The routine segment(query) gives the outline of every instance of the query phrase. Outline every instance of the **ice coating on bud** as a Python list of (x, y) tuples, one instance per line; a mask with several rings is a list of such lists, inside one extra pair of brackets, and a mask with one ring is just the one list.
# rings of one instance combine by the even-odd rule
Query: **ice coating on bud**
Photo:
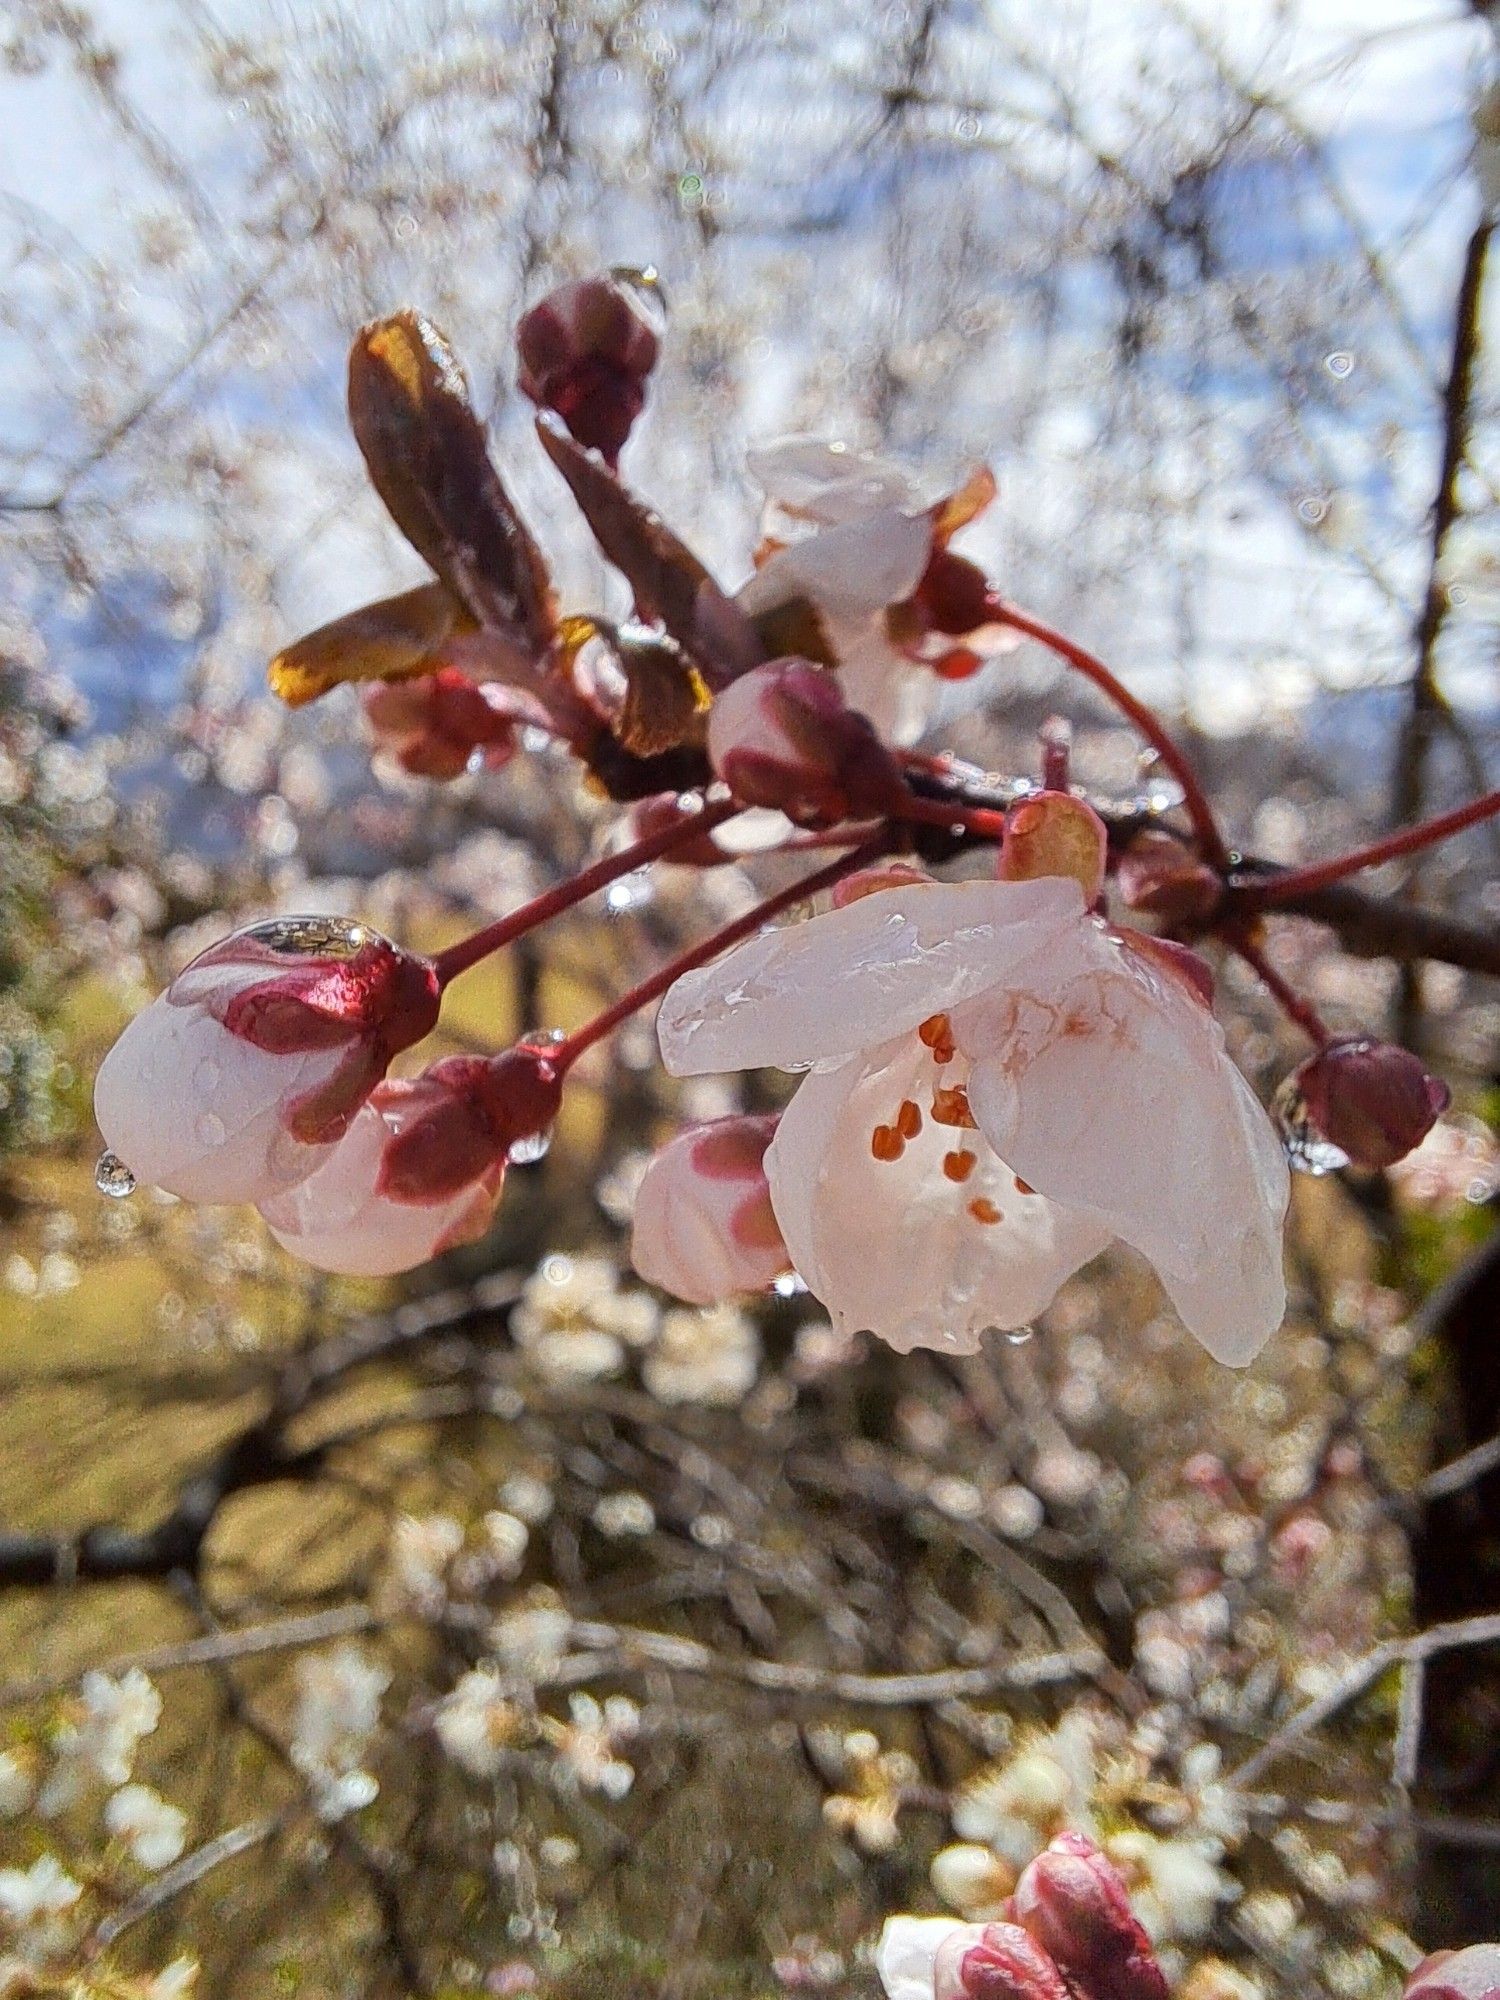
[(1066, 876), (1078, 881), (1090, 906), (1102, 892), (1108, 836), (1102, 820), (1085, 802), (1063, 792), (1044, 791), (1015, 805), (1008, 814), (996, 872), (1001, 880), (1018, 881), (1050, 876)]
[(1222, 896), (1222, 885), (1217, 875), (1178, 838), (1161, 828), (1146, 828), (1136, 835), (1120, 859), (1116, 877), (1124, 900), (1129, 908), (1155, 915), (1171, 923), (1200, 920), (1210, 916)]
[(260, 1202), (292, 1189), (318, 1169), (398, 1052), (426, 1036), (438, 1018), (439, 992), (434, 966), (349, 919), (310, 916), (273, 919), (238, 932), (199, 955), (123, 1033), (102, 1063), (95, 1085), (95, 1114), (105, 1141), (136, 1178), (200, 1203)]
[(545, 1052), (522, 1045), (493, 1059), (458, 1057), (440, 1060), (414, 1079), (383, 1082), (318, 1171), (287, 1194), (259, 1206), (277, 1241), (303, 1261), (333, 1273), (370, 1277), (394, 1275), (483, 1233), (492, 1214), (512, 1146), (548, 1128), (556, 1115), (562, 1084)]
[(1126, 1886), (1117, 1869), (1087, 1836), (1064, 1832), (1023, 1871), (1012, 1902), (1016, 1920), (1053, 1960), (1067, 1980), (1095, 2000), (1166, 2000), (1168, 1987), (1145, 1930), (1131, 1910)]
[(1480, 1943), (1458, 1950), (1439, 1951), (1425, 1958), (1409, 1976), (1404, 1991), (1404, 2000), (1500, 2000), (1500, 1943)]
[(580, 446), (597, 450), (613, 468), (645, 401), (645, 386), (659, 353), (660, 315), (654, 308), (654, 278), (644, 273), (638, 284), (616, 275), (592, 277), (559, 286), (523, 317), (516, 332), (520, 366), (517, 386), (538, 406), (556, 411)]
[(785, 657), (762, 665), (736, 679), (716, 698), (708, 720), (707, 749), (715, 771), (744, 804), (778, 809), (802, 825), (885, 812), (901, 783), (898, 768), (867, 718), (846, 706), (835, 676), (805, 660)]
[(631, 1259), (636, 1271), (649, 1282), (691, 1303), (705, 1305), (768, 1286), (790, 1263), (771, 1203), (763, 1161), (777, 1124), (775, 1116), (734, 1116), (685, 1128), (653, 1156), (635, 1198)]
[(1358, 1166), (1376, 1170), (1394, 1164), (1420, 1144), (1451, 1100), (1447, 1085), (1430, 1075), (1416, 1056), (1400, 1047), (1352, 1036), (1333, 1041), (1300, 1065), (1290, 1082), (1315, 1130)]
[(970, 1926), (947, 1937), (938, 1947), (934, 1964), (933, 2000), (1075, 2000), (1052, 1957), (1025, 1930), (1015, 1923), (997, 1922), (983, 1925), (976, 1939)]

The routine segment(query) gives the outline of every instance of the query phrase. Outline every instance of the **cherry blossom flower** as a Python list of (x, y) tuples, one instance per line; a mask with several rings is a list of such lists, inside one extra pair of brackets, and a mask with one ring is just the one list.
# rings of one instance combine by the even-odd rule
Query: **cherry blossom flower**
[(511, 1147), (551, 1126), (561, 1087), (543, 1052), (522, 1047), (490, 1060), (457, 1057), (440, 1060), (414, 1079), (389, 1080), (376, 1087), (343, 1138), (314, 1173), (287, 1193), (258, 1205), (276, 1240), (300, 1259), (328, 1272), (371, 1277), (400, 1273), (484, 1233), (492, 1217)]
[(465, 1541), (463, 1525), (452, 1515), (439, 1513), (421, 1517), (401, 1516), (393, 1527), (390, 1543), (390, 1580), (397, 1602), (430, 1617), (440, 1612), (446, 1599), (449, 1572)]
[(695, 1311), (682, 1310), (665, 1313), (657, 1339), (642, 1361), (642, 1378), (647, 1391), (664, 1403), (730, 1407), (740, 1402), (755, 1383), (760, 1355), (760, 1339), (752, 1322), (733, 1305), (722, 1305)]
[(658, 1306), (642, 1292), (621, 1292), (615, 1268), (607, 1259), (556, 1255), (546, 1258), (524, 1288), (509, 1325), (514, 1339), (540, 1371), (555, 1380), (601, 1379), (619, 1372), (624, 1365), (627, 1349), (647, 1344), (660, 1323)]
[(901, 1915), (886, 1920), (877, 1948), (875, 1963), (887, 2000), (934, 2000), (936, 1962), (939, 1949), (953, 1939), (978, 1942), (983, 1930), (978, 1924), (964, 1924), (951, 1918), (920, 1918)]
[(1496, 2000), (1500, 1993), (1500, 1944), (1480, 1943), (1461, 1949), (1434, 1952), (1421, 1962), (1410, 1976), (1405, 1987), (1404, 2000)]
[(634, 1739), (640, 1728), (640, 1710), (634, 1702), (622, 1695), (609, 1695), (602, 1705), (590, 1694), (576, 1693), (569, 1697), (569, 1720), (565, 1723), (551, 1717), (541, 1717), (541, 1727), (556, 1749), (556, 1775), (565, 1788), (597, 1791), (616, 1803), (628, 1794), (635, 1780), (635, 1768), (618, 1754), (621, 1747)]
[(1012, 1902), (1016, 1919), (1042, 1945), (1074, 1985), (1105, 2000), (1167, 2000), (1167, 1986), (1144, 1928), (1132, 1910), (1126, 1884), (1116, 1868), (1087, 1836), (1071, 1832), (1060, 1834), (1021, 1876)]
[(1091, 914), (1075, 879), (1046, 876), (1032, 881), (899, 882), (800, 923), (762, 934), (678, 981), (664, 999), (657, 1026), (667, 1069), (680, 1077), (768, 1065), (808, 1070), (765, 1156), (771, 1199), (795, 1268), (841, 1328), (869, 1328), (903, 1352), (920, 1345), (973, 1353), (985, 1328), (1024, 1326), (1049, 1303), (1064, 1279), (1120, 1236), (1151, 1260), (1185, 1323), (1219, 1360), (1244, 1365), (1281, 1321), (1285, 1300), (1280, 1241), (1289, 1177), (1275, 1129), (1232, 1062), (1199, 986), (1155, 940), (1117, 933)]
[(379, 1725), (382, 1698), (390, 1684), (391, 1673), (355, 1645), (346, 1643), (327, 1653), (303, 1656), (297, 1663), (298, 1694), (290, 1750), (291, 1761), (309, 1782), (320, 1817), (333, 1822), (369, 1804), (379, 1792), (376, 1778), (361, 1766), (366, 1748)]
[(461, 1769), (478, 1778), (493, 1778), (503, 1767), (507, 1754), (526, 1737), (527, 1718), (506, 1692), (506, 1683), (493, 1667), (479, 1667), (466, 1672), (438, 1707), (433, 1725), (443, 1750)]
[(439, 1013), (435, 968), (359, 924), (339, 918), (276, 918), (238, 932), (201, 954), (126, 1029), (102, 1063), (95, 1085), (95, 1115), (108, 1145), (134, 1176), (190, 1200), (217, 1204), (271, 1199), (299, 1185), (324, 1163), (396, 1053), (428, 1034)]
[(738, 1292), (761, 1291), (789, 1266), (786, 1248), (773, 1211), (763, 1161), (777, 1124), (774, 1117), (733, 1116), (684, 1128), (652, 1157), (634, 1198), (631, 1262), (644, 1279), (694, 1304), (710, 1304)]
[(105, 1829), (114, 1837), (125, 1841), (136, 1864), (150, 1872), (158, 1872), (179, 1858), (186, 1844), (187, 1821), (184, 1813), (146, 1785), (130, 1784), (110, 1796), (103, 1813)]
[(64, 1719), (51, 1744), (56, 1762), (38, 1798), (38, 1810), (48, 1818), (68, 1809), (93, 1785), (122, 1786), (131, 1778), (138, 1742), (157, 1728), (162, 1708), (161, 1696), (147, 1675), (140, 1668), (131, 1668), (117, 1678), (97, 1669), (86, 1673), (81, 1680), (78, 1711)]

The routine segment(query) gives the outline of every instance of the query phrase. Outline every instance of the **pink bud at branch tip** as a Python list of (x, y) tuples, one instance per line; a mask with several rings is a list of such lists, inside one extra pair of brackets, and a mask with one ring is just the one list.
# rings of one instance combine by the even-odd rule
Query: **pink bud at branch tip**
[(1222, 897), (1223, 885), (1219, 877), (1181, 841), (1163, 829), (1148, 828), (1137, 834), (1121, 857), (1116, 877), (1126, 906), (1153, 915), (1170, 924), (1197, 923), (1210, 917)]
[(580, 446), (597, 450), (613, 468), (644, 404), (646, 383), (659, 354), (660, 316), (654, 274), (642, 273), (637, 281), (624, 274), (593, 277), (559, 286), (523, 317), (517, 331), (520, 391), (540, 407), (556, 411)]
[(1017, 1921), (1053, 1960), (1069, 1982), (1090, 2000), (1167, 2000), (1167, 1984), (1144, 1928), (1132, 1912), (1124, 1879), (1104, 1854), (1084, 1834), (1062, 1833), (1022, 1873), (1012, 1903)]
[(976, 1942), (968, 1926), (956, 1932), (939, 1947), (934, 1966), (934, 2000), (1075, 2000), (1055, 1962), (1027, 1931), (1014, 1923), (986, 1923)]
[(1332, 1041), (1297, 1068), (1292, 1080), (1314, 1129), (1358, 1166), (1373, 1170), (1393, 1165), (1420, 1144), (1450, 1102), (1448, 1086), (1428, 1073), (1416, 1055), (1392, 1045), (1353, 1037)]
[(1017, 881), (1065, 875), (1079, 882), (1088, 903), (1093, 905), (1103, 889), (1108, 834), (1098, 815), (1086, 803), (1063, 792), (1044, 791), (1015, 805), (1008, 813), (997, 871), (1000, 880)]
[(758, 667), (738, 678), (719, 694), (709, 715), (707, 745), (712, 766), (742, 804), (780, 809), (800, 825), (825, 825), (849, 818), (882, 817), (900, 804), (904, 790), (898, 765), (865, 716), (847, 706), (835, 675), (801, 658), (783, 658)]
[(762, 1290), (789, 1268), (789, 1258), (772, 1206), (763, 1159), (776, 1130), (776, 1116), (735, 1116), (685, 1128), (651, 1158), (635, 1200), (631, 1260), (644, 1279), (693, 1304), (707, 1305), (741, 1293)]

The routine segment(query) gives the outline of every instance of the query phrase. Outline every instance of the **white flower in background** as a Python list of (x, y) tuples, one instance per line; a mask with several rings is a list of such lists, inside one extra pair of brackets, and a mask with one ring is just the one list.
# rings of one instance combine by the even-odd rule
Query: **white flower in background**
[(401, 1516), (392, 1530), (390, 1549), (390, 1577), (399, 1598), (429, 1617), (440, 1611), (446, 1598), (448, 1571), (465, 1543), (463, 1525), (452, 1515), (438, 1513), (422, 1517)]
[(634, 1782), (635, 1768), (618, 1754), (621, 1747), (633, 1741), (640, 1729), (640, 1710), (627, 1696), (611, 1695), (602, 1705), (591, 1695), (581, 1693), (570, 1696), (568, 1723), (544, 1716), (541, 1726), (556, 1750), (556, 1772), (565, 1786), (599, 1793), (616, 1802), (626, 1797)]
[(143, 1671), (133, 1667), (117, 1678), (95, 1669), (84, 1675), (79, 1687), (79, 1709), (64, 1721), (51, 1742), (56, 1762), (38, 1797), (38, 1811), (48, 1817), (64, 1811), (96, 1783), (115, 1788), (130, 1781), (138, 1743), (158, 1726), (162, 1705), (160, 1694)]
[(28, 1869), (12, 1868), (0, 1869), (0, 1925), (7, 1929), (20, 1962), (13, 1958), (0, 1959), (0, 1978), (8, 1981), (0, 1990), (26, 1993), (33, 1990), (26, 1974), (32, 1967), (43, 1967), (74, 1949), (79, 1935), (75, 1909), (83, 1893), (83, 1885), (67, 1872), (54, 1854), (43, 1854)]
[(648, 1536), (654, 1531), (656, 1523), (655, 1511), (649, 1499), (638, 1492), (626, 1490), (601, 1496), (592, 1510), (591, 1519), (598, 1531), (611, 1539)]
[(15, 1752), (0, 1752), (0, 1818), (11, 1819), (26, 1811), (31, 1804), (35, 1793), (34, 1777), (27, 1765)]
[(499, 1661), (519, 1676), (532, 1681), (543, 1680), (566, 1654), (574, 1620), (557, 1595), (544, 1587), (494, 1620), (488, 1635), (489, 1644)]
[(904, 1751), (883, 1749), (874, 1732), (860, 1730), (847, 1733), (837, 1748), (842, 1765), (841, 1790), (824, 1799), (823, 1815), (828, 1824), (851, 1840), (864, 1853), (872, 1855), (891, 1853), (899, 1843), (899, 1817), (908, 1789), (918, 1781), (920, 1774), (914, 1760)]
[(1288, 1169), (1273, 1125), (1226, 1054), (1221, 1028), (1172, 949), (1135, 933), (1121, 936), (1090, 914), (1078, 881), (1056, 874), (1024, 881), (902, 882), (757, 937), (676, 982), (663, 1001), (657, 1026), (667, 1070), (678, 1076), (769, 1066), (810, 1070), (784, 1114), (765, 1159), (772, 1201), (795, 1268), (840, 1327), (872, 1330), (903, 1352), (920, 1345), (973, 1353), (985, 1328), (1024, 1326), (1049, 1304), (1063, 1280), (1120, 1236), (1152, 1261), (1182, 1319), (1218, 1359), (1244, 1365), (1279, 1324), (1286, 1304), (1280, 1231), (1289, 1193)]
[(461, 1768), (477, 1778), (494, 1777), (503, 1766), (507, 1752), (517, 1745), (527, 1732), (527, 1719), (505, 1690), (506, 1684), (494, 1667), (481, 1667), (466, 1672), (437, 1709), (434, 1726), (444, 1752)]
[(125, 1841), (136, 1864), (149, 1872), (158, 1872), (179, 1858), (186, 1844), (187, 1816), (148, 1786), (133, 1783), (112, 1794), (104, 1810), (104, 1827), (113, 1837)]
[(500, 1486), (497, 1497), (502, 1508), (529, 1526), (534, 1527), (544, 1524), (555, 1511), (555, 1498), (550, 1482), (536, 1475), (522, 1472), (511, 1475)]
[(559, 1381), (600, 1379), (617, 1373), (624, 1366), (627, 1349), (644, 1345), (655, 1333), (660, 1313), (652, 1300), (640, 1291), (621, 1292), (615, 1267), (602, 1257), (549, 1256), (526, 1284), (510, 1319), (511, 1334), (539, 1371)]
[(438, 990), (434, 968), (361, 925), (340, 918), (288, 917), (250, 926), (199, 954), (123, 1032), (101, 1065), (95, 1085), (95, 1115), (107, 1143), (138, 1181), (155, 1184), (194, 1202), (225, 1203), (265, 1200), (296, 1186), (323, 1163), (395, 1053), (425, 1036), (438, 1018)]
[(310, 1783), (321, 1817), (334, 1821), (370, 1803), (379, 1791), (376, 1779), (362, 1767), (363, 1755), (380, 1721), (381, 1699), (391, 1683), (390, 1672), (351, 1643), (330, 1652), (305, 1656), (297, 1662), (298, 1693), (290, 1751), (292, 1762)]
[(1096, 1781), (1095, 1728), (1087, 1713), (1076, 1712), (1064, 1718), (1054, 1730), (1029, 1739), (1007, 1761), (981, 1769), (962, 1786), (954, 1802), (951, 1817), (954, 1831), (966, 1842), (984, 1846), (1019, 1872), (1061, 1831), (1094, 1832), (1091, 1803)]
[(746, 1314), (730, 1304), (697, 1311), (675, 1310), (664, 1314), (659, 1335), (642, 1363), (642, 1375), (647, 1391), (664, 1403), (731, 1406), (741, 1401), (756, 1381), (760, 1355), (760, 1337)]
[(1196, 1940), (1210, 1932), (1219, 1903), (1236, 1899), (1239, 1887), (1201, 1843), (1185, 1837), (1163, 1838), (1144, 1830), (1128, 1829), (1104, 1837), (1103, 1849), (1125, 1878), (1133, 1911), (1155, 1944)]
[(939, 1898), (969, 1922), (981, 1923), (1003, 1919), (1020, 1870), (989, 1847), (976, 1843), (957, 1843), (940, 1850), (929, 1866), (932, 1885)]
[(504, 1510), (490, 1510), (484, 1517), (487, 1562), (494, 1575), (508, 1580), (516, 1577), (523, 1567), (531, 1534), (524, 1521)]

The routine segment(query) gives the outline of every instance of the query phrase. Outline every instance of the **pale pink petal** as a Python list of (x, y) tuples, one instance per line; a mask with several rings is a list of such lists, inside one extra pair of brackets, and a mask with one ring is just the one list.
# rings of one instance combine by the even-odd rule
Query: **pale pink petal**
[[(262, 1050), (231, 1034), (199, 1004), (183, 1005), (162, 995), (131, 1022), (105, 1058), (96, 1077), (95, 1116), (107, 1144), (141, 1181), (201, 1203), (232, 1203), (270, 1198), (308, 1177), (330, 1153), (331, 1146), (301, 1144), (284, 1128), (284, 1107), (324, 1084), (345, 1058), (346, 1047), (282, 1054)], [(265, 975), (261, 966), (228, 979), (235, 988)], [(220, 967), (215, 984), (224, 984), (230, 970)]]
[(769, 498), (787, 510), (827, 526), (862, 517), (881, 507), (917, 507), (917, 498), (906, 476), (896, 467), (876, 457), (851, 450), (840, 443), (810, 434), (792, 434), (751, 446), (746, 453), (748, 470)]
[(801, 596), (834, 618), (869, 616), (910, 595), (920, 579), (931, 553), (933, 528), (930, 518), (889, 508), (824, 530), (776, 551), (737, 593), (737, 603), (753, 617)]
[[(1075, 1215), (1041, 1196), (1020, 1194), (1011, 1170), (973, 1134), (938, 1125), (929, 1115), (898, 1160), (876, 1159), (871, 1147), (874, 1129), (893, 1120), (903, 1099), (930, 1101), (934, 1067), (930, 1053), (914, 1035), (805, 1078), (783, 1117), (766, 1159), (773, 1203), (794, 1266), (840, 1329), (872, 1331), (902, 1353), (918, 1346), (974, 1353), (986, 1328), (1024, 1326), (1048, 1305), (1064, 1279), (1108, 1245), (1110, 1230), (1093, 1217)], [(977, 1162), (962, 1185), (946, 1178), (943, 1156), (972, 1142)], [(1002, 1218), (998, 1221), (976, 1220), (975, 1204)]]
[(982, 1926), (966, 1925), (954, 1918), (922, 1918), (898, 1916), (886, 1920), (876, 1951), (875, 1965), (887, 2000), (933, 2000), (937, 1951), (950, 1937), (969, 1932), (977, 1945), (982, 1936)]
[(788, 1267), (788, 1257), (766, 1205), (766, 1181), (761, 1161), (772, 1120), (726, 1119), (720, 1128), (756, 1128), (744, 1172), (703, 1172), (701, 1146), (714, 1127), (694, 1126), (678, 1134), (651, 1158), (634, 1200), (631, 1262), (641, 1277), (680, 1298), (700, 1306), (720, 1302), (740, 1293), (762, 1291)]
[(829, 637), (839, 662), (838, 677), (846, 703), (866, 715), (886, 741), (904, 746), (916, 742), (927, 729), (946, 688), (932, 672), (915, 666), (889, 642), (882, 617), (829, 620)]
[(362, 1108), (318, 1172), (281, 1198), (260, 1203), (261, 1212), (279, 1243), (299, 1259), (327, 1272), (378, 1278), (413, 1269), (454, 1244), (471, 1240), (484, 1231), (494, 1210), (498, 1180), (478, 1180), (436, 1203), (404, 1203), (375, 1192), (386, 1145), (397, 1124), (372, 1102)]
[(952, 1029), (959, 1048), (975, 1060), (969, 1099), (984, 1134), (1028, 1182), (1051, 1198), (1098, 1219), (1152, 1261), (1190, 1329), (1221, 1359), (1246, 1363), (1280, 1322), (1285, 1303), (1279, 1242), (1290, 1187), (1281, 1148), (1269, 1121), (1228, 1057), (1218, 1023), (1184, 980), (1112, 936), (1102, 925), (1087, 923), (1064, 948), (1037, 958), (1027, 969), (1027, 991), (999, 989), (953, 1012)]
[(657, 1028), (667, 1070), (679, 1076), (766, 1066), (795, 1067), (848, 1054), (915, 1028), (926, 1018), (1016, 976), (1020, 967), (1069, 931), (1083, 912), (1078, 884), (1061, 878), (1020, 883), (974, 882), (898, 887), (751, 939), (709, 966), (685, 975), (666, 993)]

